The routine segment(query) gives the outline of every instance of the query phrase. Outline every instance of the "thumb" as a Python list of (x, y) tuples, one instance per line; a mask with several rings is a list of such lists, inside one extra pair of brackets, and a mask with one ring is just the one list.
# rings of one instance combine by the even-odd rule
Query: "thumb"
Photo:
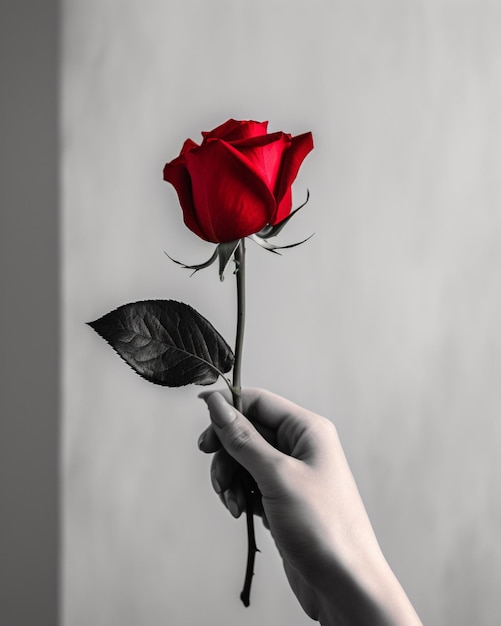
[(269, 481), (270, 475), (278, 460), (283, 456), (279, 451), (266, 441), (249, 420), (232, 406), (225, 399), (218, 391), (205, 398), (208, 406), (213, 427), (224, 449), (253, 476), (260, 488)]

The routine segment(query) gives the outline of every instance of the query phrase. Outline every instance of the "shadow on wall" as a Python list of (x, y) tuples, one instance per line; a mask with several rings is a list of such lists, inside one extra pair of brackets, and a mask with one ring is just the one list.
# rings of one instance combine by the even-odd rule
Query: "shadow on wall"
[(24, 3), (6, 0), (0, 3), (0, 81), (2, 93), (0, 116), (0, 239), (0, 290), (1, 294), (0, 353), (2, 361), (0, 387), (0, 624), (22, 626), (54, 626), (58, 621), (59, 438), (59, 323), (58, 136), (58, 3), (52, 0), (42, 3), (31, 3), (28, 12)]

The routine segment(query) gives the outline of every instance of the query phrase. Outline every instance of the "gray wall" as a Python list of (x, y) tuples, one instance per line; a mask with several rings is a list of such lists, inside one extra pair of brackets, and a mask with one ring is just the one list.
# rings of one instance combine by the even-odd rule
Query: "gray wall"
[(390, 0), (372, 1), (185, 0), (181, 1), (67, 0), (64, 4), (63, 108), (64, 464), (64, 624), (68, 626), (205, 625), (308, 624), (288, 589), (273, 544), (261, 528), (252, 608), (245, 610), (238, 601), (245, 555), (245, 526), (226, 515), (209, 487), (208, 462), (196, 449), (196, 439), (208, 418), (193, 388), (173, 391), (153, 387), (136, 377), (84, 323), (123, 303), (137, 299), (171, 297), (188, 302), (205, 314), (230, 340), (233, 335), (234, 294), (231, 277), (221, 284), (211, 269), (191, 278), (166, 258), (164, 251), (189, 263), (205, 259), (212, 249), (183, 228), (175, 193), (161, 179), (162, 164), (177, 154), (183, 140), (232, 117), (269, 119), (271, 129), (314, 133), (316, 148), (304, 164), (294, 192), (297, 205), (311, 189), (311, 201), (281, 238), (286, 243), (317, 232), (309, 243), (275, 258), (249, 245), (249, 317), (244, 373), (246, 384), (266, 386), (330, 417), (336, 423), (384, 551), (427, 625), (486, 626), (500, 623), (501, 546), (500, 542), (501, 344), (498, 324), (501, 317), (501, 81), (500, 4), (483, 0)]
[(60, 321), (58, 246), (58, 76), (57, 47), (58, 3), (52, 0), (33, 2), (2, 0), (0, 7), (0, 346), (1, 365), (0, 386), (0, 626), (54, 626), (58, 621), (58, 510), (59, 370), (58, 366)]

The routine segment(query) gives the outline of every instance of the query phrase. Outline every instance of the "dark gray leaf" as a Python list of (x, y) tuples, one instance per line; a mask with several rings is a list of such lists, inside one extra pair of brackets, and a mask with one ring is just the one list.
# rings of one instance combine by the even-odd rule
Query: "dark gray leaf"
[(88, 324), (115, 349), (115, 350), (140, 376), (153, 383), (166, 386), (177, 387), (192, 383), (202, 385), (212, 384), (232, 367), (234, 360), (233, 352), (223, 338), (205, 318), (189, 305), (172, 300), (146, 300), (124, 305)]

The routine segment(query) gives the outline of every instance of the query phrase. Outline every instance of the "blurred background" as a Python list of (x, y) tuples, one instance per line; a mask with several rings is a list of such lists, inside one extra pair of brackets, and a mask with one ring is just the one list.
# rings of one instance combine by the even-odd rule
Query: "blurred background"
[(63, 0), (60, 9), (59, 151), (62, 309), (60, 476), (61, 481), (60, 622), (66, 626), (94, 626), (264, 624), (310, 624), (289, 589), (272, 541), (258, 522), (258, 554), (250, 609), (239, 602), (246, 552), (245, 521), (232, 519), (209, 487), (209, 459), (197, 450), (196, 441), (209, 419), (195, 387), (173, 390), (152, 386), (135, 375), (85, 323), (124, 303), (147, 298), (173, 298), (194, 305), (232, 342), (235, 322), (235, 287), (230, 273), (222, 284), (214, 267), (190, 277), (163, 253), (191, 264), (207, 259), (213, 248), (184, 228), (176, 194), (162, 179), (163, 164), (177, 155), (185, 138), (195, 139), (229, 118), (269, 120), (269, 129), (297, 134), (312, 130), (316, 147), (303, 164), (293, 189), (295, 207), (311, 192), (311, 200), (279, 237), (286, 244), (316, 233), (310, 241), (277, 257), (248, 244), (248, 315), (243, 374), (244, 384), (267, 387), (330, 418), (336, 425), (382, 548), (426, 625), (492, 626), (501, 620), (500, 490), (501, 398), (501, 207), (501, 6), (489, 0), (393, 0), (371, 1), (187, 0)]

